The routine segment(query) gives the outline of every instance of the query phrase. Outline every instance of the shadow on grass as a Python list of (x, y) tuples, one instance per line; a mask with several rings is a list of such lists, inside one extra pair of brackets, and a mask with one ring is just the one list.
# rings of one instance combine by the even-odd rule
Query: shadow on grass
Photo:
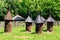
[(22, 32), (26, 32), (26, 30), (19, 30)]
[(37, 34), (34, 32), (30, 33), (33, 34)]
[(0, 34), (3, 34), (5, 32), (0, 32)]
[(45, 32), (47, 32), (47, 30), (42, 30)]

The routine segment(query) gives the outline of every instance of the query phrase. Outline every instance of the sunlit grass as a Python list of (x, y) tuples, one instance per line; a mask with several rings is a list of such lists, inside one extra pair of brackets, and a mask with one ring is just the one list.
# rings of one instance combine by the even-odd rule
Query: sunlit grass
[[(48, 33), (45, 31), (44, 30), (42, 34), (36, 34), (35, 31), (35, 27), (34, 26), (32, 27), (32, 31), (33, 32), (29, 33), (25, 31), (25, 27), (13, 27), (12, 32), (10, 33), (4, 33), (4, 28), (0, 28), (0, 40), (60, 40), (60, 27), (56, 26), (55, 25), (52, 33)], [(46, 27), (43, 29), (46, 30)]]

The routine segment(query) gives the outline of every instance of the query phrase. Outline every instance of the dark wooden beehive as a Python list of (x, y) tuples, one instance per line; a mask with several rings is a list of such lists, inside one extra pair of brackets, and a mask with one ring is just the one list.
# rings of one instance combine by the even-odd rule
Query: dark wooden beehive
[(33, 21), (30, 17), (29, 15), (25, 21), (26, 25), (26, 31), (31, 32), (32, 23)]
[(35, 29), (36, 33), (42, 33), (43, 28), (43, 24), (44, 22), (41, 17), (42, 16), (38, 15), (35, 21), (36, 25), (36, 31)]
[(53, 26), (54, 20), (51, 16), (47, 19), (47, 31), (51, 32), (53, 30)]

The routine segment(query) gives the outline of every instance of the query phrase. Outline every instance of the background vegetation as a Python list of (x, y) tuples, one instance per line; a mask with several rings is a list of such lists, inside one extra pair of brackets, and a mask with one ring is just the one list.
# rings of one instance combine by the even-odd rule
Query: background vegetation
[[(30, 10), (31, 14), (30, 16), (31, 16), (34, 20), (39, 12), (40, 12), (42, 16), (46, 18), (47, 19), (49, 15), (50, 12), (51, 12), (52, 17), (56, 20), (60, 20), (60, 0), (0, 0), (0, 20), (4, 20), (3, 19), (7, 13), (8, 9), (9, 4), (10, 5), (10, 9), (12, 16), (14, 16), (18, 14), (24, 17), (25, 19), (28, 15), (27, 14), (27, 10)], [(51, 10), (52, 11), (50, 11), (50, 10)]]

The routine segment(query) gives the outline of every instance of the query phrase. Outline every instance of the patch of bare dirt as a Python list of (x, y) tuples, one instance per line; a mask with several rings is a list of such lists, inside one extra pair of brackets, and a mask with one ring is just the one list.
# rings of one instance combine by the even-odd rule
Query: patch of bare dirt
[(25, 38), (23, 39), (27, 38), (30, 38), (30, 36), (14, 36), (14, 38)]

